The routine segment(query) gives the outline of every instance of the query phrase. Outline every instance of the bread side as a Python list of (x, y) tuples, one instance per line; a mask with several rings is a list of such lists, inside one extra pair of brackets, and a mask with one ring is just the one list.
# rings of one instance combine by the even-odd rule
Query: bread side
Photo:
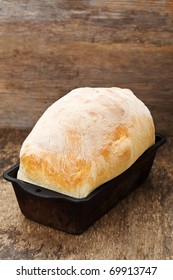
[(24, 142), (21, 149), (20, 156), (20, 167), (17, 178), (32, 183), (75, 197), (80, 198), (85, 197), (96, 188), (105, 182), (117, 176), (129, 168), (145, 150), (153, 144), (155, 140), (154, 127), (153, 121), (150, 113), (147, 107), (128, 89), (112, 88), (80, 88), (72, 91), (49, 107), (38, 121), (33, 129)]

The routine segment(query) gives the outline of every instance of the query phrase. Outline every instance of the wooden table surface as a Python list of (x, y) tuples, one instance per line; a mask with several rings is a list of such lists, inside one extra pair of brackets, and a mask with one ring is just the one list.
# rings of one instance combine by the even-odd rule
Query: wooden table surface
[(173, 5), (173, 1), (130, 0), (116, 1), (92, 0), (88, 1), (62, 0), (5, 0), (0, 2), (0, 142), (0, 163), (1, 173), (18, 160), (19, 151), (23, 141), (34, 124), (49, 105), (72, 89), (78, 87), (124, 87), (132, 89), (137, 96), (146, 103), (152, 113), (157, 131), (168, 136), (167, 144), (160, 148), (149, 177), (141, 187), (123, 201), (83, 234), (78, 236), (73, 236), (35, 223), (25, 218), (20, 211), (11, 185), (0, 178), (0, 259), (173, 259), (173, 134)]
[[(173, 159), (173, 137), (169, 137), (167, 143), (159, 149), (155, 161), (148, 179), (135, 192), (130, 195), (81, 235), (71, 235), (33, 222), (24, 217), (19, 208), (11, 183), (7, 182), (0, 177), (0, 259), (173, 259), (173, 167), (172, 163)], [(0, 155), (1, 168), (0, 173), (18, 161), (19, 148), (29, 131), (2, 129), (0, 132), (0, 141), (1, 157)]]

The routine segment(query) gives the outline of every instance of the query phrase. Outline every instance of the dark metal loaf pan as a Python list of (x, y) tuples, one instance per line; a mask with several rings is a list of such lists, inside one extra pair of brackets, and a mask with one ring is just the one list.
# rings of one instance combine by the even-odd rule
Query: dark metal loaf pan
[(17, 179), (17, 172), (19, 168), (19, 163), (4, 172), (4, 178), (12, 183), (21, 211), (26, 217), (36, 222), (73, 234), (79, 234), (83, 232), (97, 220), (112, 208), (122, 199), (137, 188), (147, 177), (150, 171), (158, 148), (166, 141), (166, 137), (156, 134), (156, 139), (155, 144), (142, 154), (134, 164), (126, 171), (117, 177), (99, 187), (90, 194), (86, 198), (78, 199), (49, 190)]

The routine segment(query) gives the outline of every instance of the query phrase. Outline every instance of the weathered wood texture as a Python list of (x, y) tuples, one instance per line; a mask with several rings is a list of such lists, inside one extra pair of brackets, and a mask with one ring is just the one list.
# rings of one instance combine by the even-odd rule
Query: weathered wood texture
[(157, 130), (168, 135), (173, 135), (172, 125), (173, 121), (173, 1), (98, 1), (94, 0), (88, 1), (40, 0), (0, 1), (0, 123), (0, 127), (16, 127), (23, 128), (32, 126), (49, 105), (75, 87), (89, 86), (94, 87), (108, 87), (115, 86), (131, 88), (150, 108), (154, 118)]
[[(76, 236), (67, 234), (33, 222), (25, 218), (20, 211), (14, 192), (10, 183), (0, 178), (0, 259), (77, 259), (108, 259), (130, 259), (134, 260), (139, 259), (153, 260), (154, 259), (173, 260), (173, 165), (173, 137), (169, 137), (166, 145), (159, 149), (150, 174), (147, 180), (134, 192), (128, 196), (108, 213), (100, 219), (83, 234)], [(29, 131), (28, 130), (4, 129), (0, 129), (0, 174), (8, 168), (17, 162), (21, 145)], [(128, 279), (137, 279), (135, 277)], [(111, 278), (116, 280), (116, 277)]]

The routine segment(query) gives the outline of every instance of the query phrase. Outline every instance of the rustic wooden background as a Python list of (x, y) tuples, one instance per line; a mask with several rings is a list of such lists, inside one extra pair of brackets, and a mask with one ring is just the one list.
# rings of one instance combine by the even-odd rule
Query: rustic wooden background
[[(0, 214), (0, 259), (173, 259), (173, 136), (173, 9), (173, 1), (119, 0), (105, 1), (99, 0), (0, 0)], [(160, 149), (157, 155), (149, 177), (145, 183), (135, 192), (129, 196), (81, 236), (72, 236), (37, 224), (27, 219), (21, 214), (10, 183), (2, 180), (1, 173), (18, 161), (20, 146), (33, 125), (48, 106), (73, 88), (82, 86), (99, 87), (109, 87), (116, 86), (129, 88), (148, 105), (154, 118), (156, 130), (168, 136), (167, 144)]]
[(157, 130), (168, 135), (173, 135), (172, 125), (173, 121), (173, 1), (155, 1), (133, 0), (114, 1), (92, 0), (88, 1), (70, 0), (8, 0), (0, 2), (0, 128), (31, 128), (39, 117), (49, 105), (75, 87), (110, 87), (114, 86), (127, 87), (133, 90), (137, 96), (145, 102), (152, 112)]

